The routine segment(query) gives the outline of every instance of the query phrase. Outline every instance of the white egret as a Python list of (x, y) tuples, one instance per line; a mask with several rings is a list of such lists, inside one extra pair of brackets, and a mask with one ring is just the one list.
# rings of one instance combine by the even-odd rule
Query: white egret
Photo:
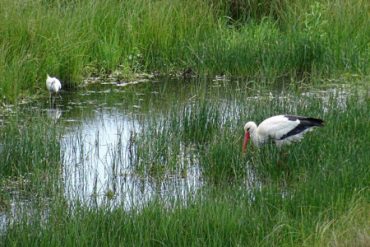
[[(52, 98), (52, 95), (57, 95), (61, 89), (61, 83), (59, 79), (55, 77), (50, 77), (47, 73), (46, 86), (50, 94), (50, 104), (52, 104), (51, 102)], [(53, 97), (53, 104), (54, 104), (55, 97), (54, 99)]]

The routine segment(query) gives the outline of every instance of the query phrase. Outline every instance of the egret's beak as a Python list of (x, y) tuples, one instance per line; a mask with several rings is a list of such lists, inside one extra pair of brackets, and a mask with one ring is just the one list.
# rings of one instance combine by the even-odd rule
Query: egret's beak
[(246, 151), (247, 145), (249, 141), (250, 137), (250, 133), (247, 131), (246, 130), (244, 139), (243, 143), (242, 152), (245, 153)]

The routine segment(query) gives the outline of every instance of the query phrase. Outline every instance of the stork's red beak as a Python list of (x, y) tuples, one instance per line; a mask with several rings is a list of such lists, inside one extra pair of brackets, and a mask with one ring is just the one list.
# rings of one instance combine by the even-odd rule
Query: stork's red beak
[(243, 143), (242, 152), (244, 153), (246, 152), (246, 148), (250, 138), (250, 133), (247, 131), (246, 130), (244, 139)]

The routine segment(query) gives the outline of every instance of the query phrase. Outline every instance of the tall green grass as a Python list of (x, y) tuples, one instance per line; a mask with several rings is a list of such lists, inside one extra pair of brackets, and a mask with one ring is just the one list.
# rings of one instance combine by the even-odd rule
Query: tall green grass
[[(4, 246), (24, 245), (35, 246), (73, 246), (77, 244), (83, 246), (97, 245), (101, 246), (124, 245), (172, 245), (181, 246), (198, 245), (294, 246), (363, 245), (369, 241), (369, 187), (370, 175), (368, 161), (369, 132), (368, 111), (370, 105), (365, 92), (360, 88), (347, 91), (336, 90), (328, 97), (322, 98), (321, 94), (275, 93), (271, 96), (263, 90), (258, 98), (253, 90), (243, 85), (230, 89), (226, 86), (216, 89), (194, 87), (201, 97), (193, 97), (182, 103), (173, 101), (163, 109), (149, 111), (148, 116), (139, 116), (143, 123), (141, 131), (132, 137), (133, 165), (137, 165), (135, 172), (159, 181), (168, 173), (181, 176), (180, 170), (187, 166), (197, 166), (201, 171), (202, 185), (198, 192), (181, 201), (174, 199), (164, 200), (161, 194), (156, 194), (150, 202), (145, 202), (139, 207), (128, 210), (123, 207), (90, 207), (76, 203), (68, 205), (60, 191), (51, 191), (45, 217), (45, 205), (36, 204), (35, 213), (31, 214), (24, 213), (23, 217), (8, 224), (0, 242)], [(251, 120), (260, 121), (270, 115), (284, 112), (320, 117), (325, 120), (325, 126), (310, 133), (298, 144), (279, 150), (272, 144), (259, 149), (249, 147), (247, 155), (242, 155), (241, 150), (244, 122)], [(41, 117), (33, 121), (27, 121), (27, 131), (20, 132), (16, 124), (10, 125), (7, 133), (16, 138), (5, 138), (5, 143), (21, 146), (21, 136), (36, 135), (26, 146), (37, 146), (38, 160), (49, 157), (51, 163), (59, 163), (58, 158), (51, 159), (45, 150), (46, 146), (58, 147), (53, 140), (53, 129)], [(23, 164), (22, 160), (30, 161), (27, 155), (18, 154), (21, 159), (17, 167)], [(194, 159), (184, 163), (184, 155), (193, 155)], [(192, 95), (194, 89), (190, 84), (185, 88)], [(46, 144), (37, 140), (50, 140)], [(223, 91), (223, 95), (217, 95), (218, 90)]]
[(336, 77), (343, 73), (367, 74), (369, 70), (369, 2), (364, 0), (327, 2), (323, 1), (308, 2), (299, 0), (295, 1), (275, 0), (261, 4), (257, 1), (225, 1), (221, 0), (163, 1), (141, 0), (116, 1), (86, 0), (76, 1), (54, 0), (17, 1), (3, 0), (0, 15), (0, 95), (3, 100), (14, 101), (19, 97), (43, 90), (46, 73), (60, 77), (64, 90), (82, 84), (82, 78), (91, 75), (100, 75), (119, 70), (128, 78), (137, 72), (154, 71), (169, 73), (191, 67), (199, 74), (227, 74), (274, 80), (284, 77), (299, 79), (311, 76), (328, 77)]
[(1, 144), (1, 151), (0, 155), (1, 165), (1, 176), (20, 176), (32, 172), (36, 169), (46, 169), (60, 163), (60, 152), (59, 135), (58, 130), (60, 127), (37, 113), (27, 116), (18, 113), (17, 116), (11, 116), (4, 128), (0, 128)]
[[(47, 224), (40, 217), (26, 218), (21, 222), (14, 224), (2, 238), (3, 246), (25, 244), (32, 246), (73, 246), (77, 244), (81, 246), (89, 246), (94, 245), (105, 246), (120, 245), (135, 246), (139, 244), (144, 246), (165, 245), (187, 246), (192, 245), (222, 246), (229, 245), (278, 246), (324, 246), (344, 243), (365, 246), (369, 237), (367, 230), (369, 217), (368, 213), (369, 207), (368, 203), (363, 199), (365, 192), (359, 192), (340, 210), (334, 206), (322, 208), (318, 205), (301, 205), (288, 198), (282, 198), (278, 191), (266, 191), (257, 195), (253, 202), (245, 192), (235, 186), (214, 192), (210, 192), (202, 198), (187, 202), (187, 206), (177, 205), (169, 209), (159, 202), (148, 204), (143, 210), (127, 212), (121, 209), (115, 209), (111, 211), (104, 209), (94, 209), (77, 206), (73, 211), (64, 209), (57, 202), (49, 213)], [(316, 212), (317, 207), (323, 210), (319, 213)]]
[[(16, 191), (23, 196), (27, 197), (32, 193), (35, 200), (41, 196), (45, 196), (50, 195), (59, 190), (59, 183), (61, 168), (60, 145), (59, 141), (61, 128), (39, 112), (34, 110), (31, 114), (16, 113), (6, 119), (6, 123), (0, 130), (0, 183), (1, 185), (0, 196), (6, 198), (10, 199), (9, 196)], [(6, 199), (3, 203), (7, 203)]]

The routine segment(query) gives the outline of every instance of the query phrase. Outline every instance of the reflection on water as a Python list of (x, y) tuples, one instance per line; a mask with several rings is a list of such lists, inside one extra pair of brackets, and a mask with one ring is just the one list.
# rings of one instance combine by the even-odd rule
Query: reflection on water
[(138, 131), (140, 131), (140, 126), (136, 120), (115, 110), (102, 110), (97, 112), (94, 118), (82, 120), (81, 124), (72, 128), (63, 137), (61, 146), (63, 165), (63, 173), (65, 188), (65, 196), (71, 202), (79, 201), (88, 205), (124, 205), (124, 207), (129, 208), (148, 202), (153, 196), (170, 197), (186, 197), (188, 192), (194, 192), (200, 185), (200, 178), (199, 169), (195, 167), (191, 167), (188, 174), (185, 178), (171, 177), (158, 181), (145, 177), (141, 177), (135, 173), (133, 165), (132, 148), (132, 136)]
[[(196, 193), (198, 189), (202, 187), (201, 170), (196, 162), (186, 160), (187, 151), (183, 148), (181, 150), (182, 160), (178, 167), (185, 166), (187, 171), (186, 176), (176, 175), (170, 175), (163, 178), (157, 179), (141, 175), (135, 171), (135, 158), (133, 154), (132, 136), (141, 131), (141, 121), (137, 121), (138, 115), (131, 112), (119, 110), (124, 104), (120, 101), (115, 101), (109, 106), (106, 101), (99, 98), (91, 98), (92, 95), (98, 96), (111, 94), (112, 90), (105, 90), (98, 91), (88, 91), (81, 94), (79, 101), (69, 101), (67, 109), (71, 110), (77, 108), (88, 112), (89, 106), (93, 114), (84, 117), (82, 113), (79, 119), (75, 117), (64, 117), (63, 122), (77, 121), (79, 123), (69, 128), (61, 141), (61, 153), (63, 165), (63, 172), (65, 197), (72, 203), (78, 201), (90, 206), (103, 205), (117, 206), (122, 205), (127, 209), (145, 204), (155, 197), (159, 197), (165, 201), (172, 199), (180, 199)], [(313, 98), (320, 99), (324, 114), (334, 98), (339, 108), (345, 110), (348, 92), (340, 89), (329, 89), (304, 92), (300, 95), (281, 92), (258, 92), (245, 98), (245, 102), (250, 102), (255, 105), (259, 103), (277, 105), (288, 112), (295, 113), (307, 106)], [(222, 114), (222, 123), (234, 118), (243, 114), (240, 108), (240, 101), (232, 97), (225, 97), (220, 94), (218, 107), (225, 114)], [(263, 186), (252, 170), (247, 170), (249, 180), (245, 182), (247, 190), (252, 190)], [(139, 100), (130, 106), (132, 110), (144, 108), (141, 104), (144, 100), (144, 95), (140, 93), (135, 93)], [(193, 104), (194, 95), (190, 92), (184, 104)], [(151, 111), (140, 114), (149, 115)], [(95, 109), (90, 106), (98, 106)]]
[(48, 108), (46, 112), (48, 117), (49, 118), (55, 123), (59, 120), (62, 115), (62, 113), (61, 109), (57, 108), (50, 108), (49, 110)]

